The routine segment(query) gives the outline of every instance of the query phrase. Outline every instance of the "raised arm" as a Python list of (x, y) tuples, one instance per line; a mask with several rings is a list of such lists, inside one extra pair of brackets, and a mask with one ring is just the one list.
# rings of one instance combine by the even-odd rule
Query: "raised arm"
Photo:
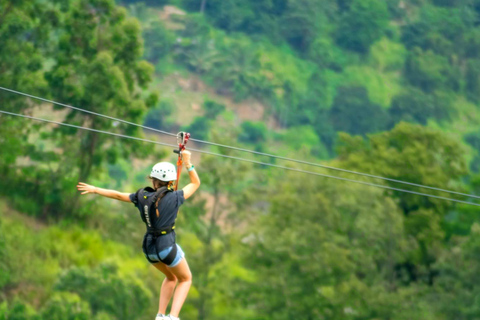
[(182, 152), (182, 157), (184, 165), (188, 172), (190, 179), (190, 183), (183, 188), (184, 194), (184, 198), (187, 199), (194, 194), (196, 190), (200, 187), (201, 182), (199, 177), (194, 167), (191, 163), (190, 158), (191, 158), (191, 154), (189, 151), (185, 150), (183, 151)]
[(123, 193), (113, 190), (106, 189), (100, 188), (81, 182), (79, 182), (77, 186), (77, 190), (80, 191), (84, 191), (80, 194), (84, 195), (89, 193), (98, 194), (102, 196), (122, 201), (127, 202), (131, 202), (130, 198), (129, 197), (129, 193)]

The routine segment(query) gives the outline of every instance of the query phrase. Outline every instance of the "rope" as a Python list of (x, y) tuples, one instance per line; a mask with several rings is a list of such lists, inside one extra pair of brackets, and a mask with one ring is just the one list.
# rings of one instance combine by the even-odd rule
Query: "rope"
[[(480, 196), (469, 194), (459, 192), (430, 186), (409, 182), (381, 176), (354, 171), (310, 162), (286, 157), (279, 156), (247, 149), (240, 148), (196, 139), (189, 139), (195, 142), (229, 149), (237, 151), (245, 152), (261, 156), (264, 156), (286, 161), (332, 170), (377, 179), (388, 181), (401, 184), (424, 188), (441, 192), (453, 194), (473, 198), (480, 199)], [(176, 134), (149, 127), (120, 119), (101, 114), (84, 109), (53, 101), (14, 90), (2, 87), (0, 87), (1, 90), (28, 97), (42, 101), (69, 108), (82, 112), (91, 114), (130, 125), (142, 128), (151, 131), (171, 136), (176, 136)]]
[[(402, 189), (361, 181), (335, 176), (329, 175), (283, 166), (247, 159), (215, 153), (207, 151), (189, 148), (189, 150), (205, 154), (241, 161), (287, 170), (302, 173), (318, 176), (354, 183), (390, 190), (413, 194), (433, 198), (471, 205), (480, 207), (480, 204), (471, 202), (424, 193)], [(29, 116), (0, 110), (0, 113), (50, 123), (95, 132), (139, 141), (172, 147), (177, 147), (176, 145), (129, 136), (91, 128), (74, 125), (66, 123)]]

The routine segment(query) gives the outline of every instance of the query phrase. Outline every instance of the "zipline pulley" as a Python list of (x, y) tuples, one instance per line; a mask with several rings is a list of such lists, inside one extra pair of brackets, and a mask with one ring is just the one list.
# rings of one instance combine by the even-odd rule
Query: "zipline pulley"
[(182, 168), (183, 161), (181, 152), (186, 149), (186, 145), (191, 136), (190, 133), (183, 132), (179, 132), (177, 135), (177, 143), (179, 147), (178, 150), (173, 150), (175, 151), (173, 152), (178, 154), (177, 165), (177, 179), (175, 185), (174, 190), (177, 191), (179, 183), (180, 176)]
[(179, 132), (177, 135), (177, 144), (179, 145), (179, 149), (178, 150), (174, 150), (174, 153), (180, 154), (181, 151), (185, 150), (186, 145), (191, 136), (190, 133), (183, 132)]

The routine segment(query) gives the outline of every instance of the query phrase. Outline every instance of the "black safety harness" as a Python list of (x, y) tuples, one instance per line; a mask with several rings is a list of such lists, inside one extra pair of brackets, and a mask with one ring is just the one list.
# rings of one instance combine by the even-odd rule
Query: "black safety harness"
[(146, 187), (137, 191), (136, 197), (139, 204), (141, 217), (147, 228), (147, 234), (145, 235), (142, 247), (145, 253), (147, 260), (152, 263), (157, 263), (148, 257), (147, 242), (147, 238), (148, 236), (152, 237), (155, 245), (155, 252), (159, 260), (169, 266), (175, 259), (177, 252), (177, 247), (175, 244), (169, 254), (163, 259), (161, 259), (156, 246), (156, 239), (161, 236), (170, 233), (175, 230), (175, 225), (168, 226), (160, 229), (154, 227), (156, 221), (159, 217), (159, 215), (157, 199), (166, 193), (174, 190), (166, 187), (162, 187), (156, 190), (150, 187)]

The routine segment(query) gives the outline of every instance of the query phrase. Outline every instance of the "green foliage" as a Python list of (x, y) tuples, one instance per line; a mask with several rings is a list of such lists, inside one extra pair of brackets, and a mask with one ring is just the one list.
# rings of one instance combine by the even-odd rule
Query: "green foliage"
[[(243, 29), (249, 20), (253, 20), (254, 13), (251, 7), (247, 1), (237, 0), (228, 0), (224, 1), (220, 0), (209, 0), (206, 9), (210, 16), (214, 17), (214, 24), (218, 26), (219, 28), (231, 31)], [(199, 8), (199, 2), (197, 1), (197, 8)]]
[[(5, 238), (3, 234), (1, 234), (0, 237), (0, 288), (2, 288), (7, 284), (8, 284), (10, 277), (10, 271), (6, 262), (5, 261), (7, 260), (7, 256)], [(2, 230), (2, 222), (0, 219), (0, 230)]]
[(75, 294), (64, 292), (60, 293), (57, 293), (48, 300), (45, 305), (43, 309), (42, 314), (43, 319), (60, 320), (86, 320), (91, 319), (91, 313), (90, 308), (87, 302), (81, 300), (79, 296)]
[[(115, 6), (113, 1), (74, 1), (65, 16), (64, 30), (76, 29), (74, 34), (64, 32), (57, 46), (62, 49), (58, 55), (56, 62), (46, 76), (57, 99), (77, 105), (87, 107), (97, 112), (116, 116), (125, 117), (138, 122), (146, 107), (144, 100), (135, 92), (137, 87), (144, 88), (150, 80), (153, 67), (140, 60), (143, 42), (138, 21), (127, 17), (124, 9)], [(71, 145), (80, 140), (79, 147), (84, 150), (78, 158), (77, 165), (80, 169), (79, 176), (81, 180), (88, 178), (93, 168), (98, 166), (108, 159), (98, 154), (93, 155), (93, 151), (97, 145), (104, 144), (109, 138), (88, 133), (79, 135), (76, 130), (64, 136), (73, 136), (65, 141)], [(117, 151), (117, 156), (126, 155), (133, 151), (140, 152), (135, 144), (130, 144), (124, 141), (120, 144), (116, 140), (111, 140)], [(97, 120), (91, 126), (98, 128), (111, 128), (110, 122)], [(80, 118), (76, 112), (72, 112), (67, 115), (67, 119), (83, 123), (85, 118)], [(139, 134), (138, 129), (130, 128), (121, 131), (131, 135)], [(155, 100), (145, 99), (150, 103)], [(75, 73), (77, 77), (71, 78)]]
[(155, 108), (150, 109), (145, 117), (144, 125), (153, 128), (166, 131), (171, 131), (173, 125), (168, 118), (172, 113), (175, 107), (174, 103), (169, 100), (162, 99)]
[(431, 50), (438, 54), (449, 56), (457, 51), (455, 44), (459, 41), (463, 41), (457, 36), (464, 33), (473, 26), (475, 19), (475, 14), (466, 6), (462, 8), (443, 8), (427, 5), (421, 7), (420, 12), (414, 21), (404, 26), (402, 34), (402, 39), (408, 48), (419, 47), (426, 51)]
[(392, 127), (397, 123), (402, 121), (418, 123), (424, 125), (426, 125), (429, 119), (435, 119), (439, 121), (448, 120), (454, 115), (454, 111), (452, 108), (453, 102), (448, 94), (437, 92), (432, 95), (425, 94), (423, 91), (410, 87), (403, 93), (393, 98), (391, 108), (388, 110), (391, 117)]
[(395, 42), (385, 37), (383, 37), (372, 45), (370, 50), (371, 64), (378, 69), (387, 71), (392, 70), (400, 70), (403, 66), (405, 62), (406, 58), (407, 51), (405, 47), (400, 43)]
[(303, 151), (316, 157), (314, 158), (327, 159), (330, 157), (329, 151), (325, 144), (321, 141), (320, 137), (312, 126), (298, 126), (294, 127), (291, 127), (279, 134), (275, 138), (275, 144), (269, 147), (274, 151), (266, 151), (269, 152), (274, 152), (277, 154), (291, 153), (296, 158), (303, 156)]
[[(281, 182), (272, 194), (271, 210), (259, 216), (253, 228), (254, 235), (248, 245), (249, 251), (249, 264), (258, 272), (262, 282), (254, 291), (250, 291), (247, 300), (258, 310), (263, 307), (263, 313), (268, 314), (264, 319), (288, 319), (294, 317), (315, 318), (320, 315), (327, 315), (331, 319), (342, 319), (344, 315), (344, 306), (348, 305), (352, 312), (362, 314), (367, 318), (380, 309), (373, 284), (382, 278), (387, 279), (393, 273), (392, 260), (401, 259), (400, 255), (390, 256), (386, 253), (393, 248), (403, 247), (405, 243), (402, 233), (402, 216), (391, 201), (376, 201), (382, 195), (375, 190), (368, 191), (357, 186), (330, 182), (326, 183), (316, 179), (304, 179), (296, 174), (282, 174)], [(263, 296), (268, 296), (269, 302), (262, 305), (254, 304)], [(360, 279), (352, 274), (363, 274)], [(335, 205), (331, 200), (335, 194)], [(299, 195), (295, 190), (303, 190)], [(371, 243), (365, 247), (362, 243)]]
[(9, 309), (6, 309), (7, 305), (5, 303), (5, 309), (3, 310), (3, 314), (4, 315), (0, 314), (0, 319), (4, 320), (43, 320), (38, 314), (32, 306), (23, 302), (16, 298), (11, 305)]
[[(40, 78), (39, 85), (44, 84), (46, 79), (49, 90), (56, 100), (112, 116), (116, 116), (139, 122), (147, 106), (155, 102), (155, 95), (141, 97), (138, 92), (149, 83), (154, 68), (141, 59), (143, 42), (138, 21), (126, 17), (125, 9), (115, 6), (114, 0), (76, 0), (66, 3), (63, 11), (58, 11), (55, 6), (40, 8), (53, 16), (43, 25), (41, 19), (26, 23), (18, 36), (27, 33), (42, 34), (26, 42), (26, 49), (21, 52), (30, 52), (29, 63), (31, 67), (22, 69), (31, 73), (30, 79)], [(37, 129), (43, 139), (51, 137), (52, 143), (47, 147), (33, 143), (28, 145), (28, 139), (18, 145), (24, 154), (29, 154), (29, 159), (16, 174), (8, 175), (10, 186), (24, 186), (14, 197), (15, 202), (28, 195), (31, 202), (18, 201), (18, 207), (34, 215), (52, 218), (62, 215), (68, 210), (75, 210), (78, 194), (70, 186), (79, 180), (86, 180), (91, 174), (107, 163), (114, 164), (119, 156), (126, 157), (133, 152), (141, 154), (143, 150), (138, 147), (138, 143), (132, 143), (93, 133), (79, 132), (73, 129), (58, 128), (51, 130)], [(62, 120), (96, 129), (104, 129), (130, 135), (140, 135), (138, 128), (132, 127), (113, 126), (111, 121), (81, 115), (76, 111), (70, 110)], [(35, 2), (30, 5), (24, 4), (12, 11), (6, 11), (5, 17), (9, 21), (23, 11), (35, 18), (33, 10), (40, 5)], [(17, 121), (7, 121), (1, 128), (8, 128), (10, 135), (17, 129), (17, 135), (28, 134), (31, 126), (18, 127)], [(6, 73), (15, 72), (19, 81), (25, 74), (15, 71), (16, 64), (5, 65)], [(18, 98), (6, 97), (7, 104), (14, 106)], [(6, 172), (15, 157), (0, 166)], [(40, 52), (36, 42), (49, 47)], [(51, 24), (55, 24), (55, 34), (50, 34)], [(13, 140), (6, 143), (6, 150), (10, 149)], [(48, 68), (43, 68), (48, 58), (50, 59)], [(20, 90), (29, 91), (27, 83)], [(3, 36), (10, 31), (2, 28)], [(23, 109), (28, 106), (23, 98)], [(17, 51), (10, 47), (10, 52)], [(2, 186), (1, 191), (7, 193)]]
[(339, 45), (347, 49), (363, 53), (367, 52), (372, 44), (384, 35), (388, 26), (389, 15), (386, 3), (384, 1), (370, 0), (354, 0), (350, 2), (348, 9), (342, 15), (337, 32), (337, 41)]
[(187, 127), (185, 129), (186, 132), (195, 132), (195, 134), (196, 138), (202, 140), (206, 140), (210, 129), (211, 123), (208, 118), (202, 117), (195, 117), (195, 118), (191, 124)]
[[(232, 145), (239, 142), (315, 161), (333, 156), (336, 142), (338, 155), (329, 165), (457, 191), (479, 193), (479, 179), (468, 171), (466, 159), (471, 159), (471, 171), (478, 170), (477, 112), (480, 51), (477, 2), (432, 0), (428, 1), (200, 0), (149, 1), (129, 7), (142, 25), (112, 0), (64, 0), (56, 1), (0, 1), (0, 82), (5, 86), (168, 131), (185, 125), (171, 115), (186, 111), (182, 104), (156, 97), (147, 90), (150, 79), (175, 82), (191, 76), (203, 83), (195, 94), (203, 105), (203, 116), (196, 114), (187, 129), (197, 138)], [(194, 275), (194, 283), (181, 315), (184, 319), (388, 319), (397, 320), (478, 319), (479, 217), (475, 208), (424, 197), (280, 171), (203, 155), (197, 166), (202, 172), (202, 192), (187, 202), (180, 213), (178, 235)], [(1, 290), (0, 319), (85, 319), (106, 320), (148, 318), (155, 309), (162, 275), (148, 265), (128, 240), (140, 241), (143, 229), (121, 204), (88, 197), (78, 201), (74, 186), (80, 177), (103, 187), (135, 190), (146, 174), (131, 168), (147, 166), (149, 152), (162, 159), (166, 153), (140, 144), (84, 132), (36, 124), (0, 116), (0, 192), (8, 203), (27, 214), (19, 215), (3, 204), (0, 208), (0, 284)], [(142, 136), (141, 130), (72, 111), (62, 111), (2, 92), (0, 98), (3, 110), (32, 114), (122, 134)], [(243, 121), (235, 112), (254, 99), (264, 107), (263, 122)], [(179, 17), (155, 6), (180, 3), (189, 10), (199, 12), (203, 1), (204, 13), (189, 13)], [(468, 155), (460, 145), (458, 129), (472, 149)], [(445, 196), (439, 192), (410, 187), (414, 190)], [(143, 59), (156, 63), (157, 75)], [(425, 127), (440, 127), (449, 135)], [(361, 136), (338, 135), (338, 130)], [(385, 185), (400, 187), (389, 180)], [(226, 101), (227, 107), (215, 101)]]
[(2, 301), (4, 302), (0, 303), (0, 320), (7, 320), (8, 312), (8, 305), (6, 301)]
[(185, 8), (192, 11), (197, 12), (201, 10), (203, 2), (205, 5), (204, 10), (212, 24), (219, 28), (229, 31), (243, 31), (252, 34), (264, 33), (275, 39), (279, 39), (281, 26), (278, 24), (278, 20), (282, 13), (286, 12), (287, 1), (281, 0), (248, 0), (244, 1), (240, 0), (208, 0), (204, 1), (190, 0), (183, 0), (182, 2)]
[(435, 291), (444, 293), (436, 307), (447, 317), (456, 317), (460, 319), (474, 319), (480, 312), (479, 306), (477, 303), (479, 293), (479, 289), (476, 284), (479, 280), (476, 268), (479, 267), (478, 263), (478, 259), (480, 252), (480, 227), (478, 223), (474, 223), (471, 228), (471, 232), (468, 237), (458, 239), (451, 250), (439, 261), (437, 265), (440, 275), (439, 280), (435, 285)]
[(474, 60), (468, 60), (467, 70), (466, 75), (466, 88), (467, 96), (473, 101), (477, 103), (480, 102), (480, 98), (479, 94), (480, 90), (480, 60), (476, 59)]
[(447, 58), (436, 54), (431, 51), (423, 51), (416, 47), (410, 54), (407, 60), (405, 68), (405, 75), (411, 84), (420, 88), (426, 92), (430, 93), (437, 89), (443, 89), (450, 88), (453, 90), (459, 90), (460, 87), (458, 74), (458, 70), (450, 65)]
[(389, 110), (393, 123), (397, 123), (402, 121), (419, 123), (426, 126), (427, 120), (432, 116), (435, 107), (433, 101), (430, 96), (415, 88), (411, 88), (406, 92), (393, 98), (391, 107)]
[(262, 143), (265, 141), (267, 133), (267, 128), (264, 122), (256, 122), (246, 121), (241, 124), (242, 131), (239, 135), (238, 139), (242, 142), (249, 143), (253, 143), (255, 144)]
[(361, 87), (343, 87), (338, 90), (337, 95), (330, 111), (330, 118), (336, 131), (343, 131), (355, 135), (381, 131), (385, 128), (388, 120), (386, 112), (381, 107), (370, 102), (365, 89)]
[(315, 40), (321, 36), (328, 23), (328, 15), (334, 6), (330, 1), (306, 0), (288, 0), (286, 9), (279, 22), (281, 26), (282, 35), (292, 46), (300, 51), (307, 51)]
[[(27, 91), (33, 94), (40, 94), (45, 92), (46, 83), (42, 76), (42, 68), (46, 58), (43, 53), (48, 43), (48, 39), (57, 20), (59, 14), (51, 4), (44, 4), (40, 1), (23, 1), (16, 3), (9, 1), (1, 1), (2, 14), (0, 18), (0, 71), (0, 80), (2, 86)], [(11, 191), (12, 184), (8, 182), (10, 178), (15, 178), (22, 169), (12, 170), (16, 163), (17, 158), (29, 152), (34, 145), (25, 138), (29, 133), (39, 129), (35, 124), (26, 124), (24, 119), (15, 119), (10, 117), (2, 116), (0, 120), (0, 136), (9, 138), (0, 140), (0, 148), (2, 152), (0, 159), (0, 174), (4, 182), (0, 187), (1, 192), (7, 191), (7, 185)], [(22, 112), (34, 104), (33, 100), (30, 105), (25, 102), (24, 98), (2, 91), (0, 95), (2, 110), (13, 112)]]
[[(417, 125), (405, 123), (400, 123), (391, 131), (371, 137), (368, 146), (357, 141), (345, 135), (342, 136), (342, 144), (338, 151), (339, 156), (346, 159), (346, 164), (364, 172), (370, 172), (387, 177), (435, 187), (448, 186), (452, 189), (460, 187), (460, 178), (468, 172), (466, 162), (462, 155), (464, 150), (455, 140), (433, 130)], [(414, 195), (395, 193), (395, 197), (399, 197), (401, 208), (407, 213), (414, 211), (419, 207), (434, 208), (438, 214), (444, 214), (448, 207), (448, 203)], [(365, 160), (374, 158), (374, 162)]]
[(480, 156), (479, 152), (480, 148), (480, 132), (473, 132), (468, 134), (464, 136), (464, 138), (466, 142), (472, 146), (476, 152), (470, 164), (470, 168), (472, 171), (477, 173), (480, 172)]
[[(71, 292), (79, 296), (82, 300), (87, 301), (90, 305), (93, 313), (97, 313), (103, 311), (113, 316), (117, 319), (134, 318), (146, 311), (151, 294), (137, 279), (124, 277), (119, 274), (116, 266), (112, 265), (101, 265), (93, 270), (82, 268), (73, 268), (62, 274), (55, 286), (56, 290)], [(76, 297), (72, 302), (79, 303)]]
[(212, 100), (206, 100), (204, 101), (203, 106), (205, 112), (204, 116), (209, 119), (214, 119), (225, 110), (225, 105), (222, 104)]
[(321, 68), (327, 68), (339, 71), (341, 71), (343, 67), (347, 62), (344, 54), (340, 48), (335, 45), (332, 40), (327, 37), (317, 37), (309, 47), (308, 55), (309, 59), (313, 61)]
[(146, 43), (147, 43), (145, 51), (144, 56), (149, 62), (156, 63), (161, 59), (165, 57), (169, 54), (172, 47), (174, 43), (174, 34), (170, 31), (166, 29), (162, 22), (156, 21), (151, 24), (151, 26), (143, 31), (143, 37)]
[(345, 68), (344, 73), (345, 81), (344, 79), (345, 86), (357, 86), (364, 87), (368, 92), (369, 99), (375, 104), (382, 106), (383, 108), (387, 108), (391, 103), (392, 99), (401, 89), (400, 78), (396, 72), (387, 72), (365, 66), (364, 67), (352, 66)]
[(131, 4), (140, 3), (144, 3), (151, 6), (161, 6), (169, 3), (171, 1), (167, 0), (117, 0), (120, 2), (124, 4)]

